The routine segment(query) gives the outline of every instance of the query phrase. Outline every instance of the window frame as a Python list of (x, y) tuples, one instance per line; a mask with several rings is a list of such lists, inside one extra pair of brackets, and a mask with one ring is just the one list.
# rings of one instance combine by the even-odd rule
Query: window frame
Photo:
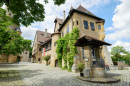
[(82, 47), (82, 54), (83, 60), (85, 58), (84, 53), (84, 47)]
[(67, 33), (69, 33), (69, 24), (67, 27)]
[(77, 19), (76, 21), (76, 25), (79, 25), (79, 21)]
[(48, 43), (46, 46), (46, 49), (48, 49)]
[[(90, 22), (90, 27), (92, 31), (95, 31), (95, 28), (94, 22)], [(94, 26), (93, 27), (94, 29), (92, 29), (91, 24), (93, 24)]]
[(39, 51), (41, 51), (41, 48), (39, 48)]
[(56, 44), (58, 43), (54, 42), (54, 46), (58, 45)]
[[(98, 29), (100, 30), (101, 29), (101, 25), (99, 25), (98, 24)], [(99, 27), (100, 26), (100, 29)]]
[[(83, 25), (85, 30), (86, 29), (90, 30), (89, 29), (89, 24), (88, 20), (87, 20), (83, 20)], [(86, 21), (88, 26), (87, 28), (85, 28), (85, 23), (84, 22)]]
[(50, 42), (50, 46), (51, 48), (51, 44)]

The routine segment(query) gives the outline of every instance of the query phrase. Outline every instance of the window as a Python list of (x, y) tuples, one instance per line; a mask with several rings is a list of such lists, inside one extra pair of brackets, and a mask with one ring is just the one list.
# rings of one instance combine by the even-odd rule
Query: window
[(67, 33), (69, 33), (69, 24), (67, 27)]
[(92, 48), (92, 57), (94, 60), (95, 56), (95, 50), (96, 49)]
[(90, 22), (91, 30), (95, 31), (94, 24), (95, 23)]
[(39, 48), (39, 51), (41, 51), (41, 48)]
[(77, 26), (78, 25), (78, 21), (76, 21)]
[(50, 42), (50, 46), (51, 48), (51, 44)]
[(62, 33), (62, 37), (64, 37), (64, 30)]
[(98, 29), (101, 29), (101, 25), (98, 25)]
[(85, 29), (89, 29), (88, 26), (88, 21), (85, 21), (84, 19), (84, 27)]
[(82, 52), (83, 58), (84, 60), (84, 47), (82, 47)]
[(56, 42), (54, 42), (54, 46), (56, 46)]
[(24, 53), (27, 54), (27, 52)]
[(46, 49), (48, 49), (48, 45), (46, 45)]

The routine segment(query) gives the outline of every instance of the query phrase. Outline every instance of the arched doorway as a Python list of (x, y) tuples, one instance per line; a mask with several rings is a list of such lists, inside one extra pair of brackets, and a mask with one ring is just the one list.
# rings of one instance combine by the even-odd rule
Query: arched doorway
[(21, 61), (20, 56), (17, 56), (17, 63), (19, 63)]
[(55, 62), (55, 67), (58, 67), (58, 59), (56, 59)]

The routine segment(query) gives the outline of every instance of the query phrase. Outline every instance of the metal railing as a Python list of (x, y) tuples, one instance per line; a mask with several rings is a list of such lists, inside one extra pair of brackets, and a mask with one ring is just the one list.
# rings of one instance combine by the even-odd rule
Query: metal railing
[(99, 59), (101, 60), (93, 60), (92, 63), (92, 67), (100, 67), (105, 68), (105, 63), (103, 59)]

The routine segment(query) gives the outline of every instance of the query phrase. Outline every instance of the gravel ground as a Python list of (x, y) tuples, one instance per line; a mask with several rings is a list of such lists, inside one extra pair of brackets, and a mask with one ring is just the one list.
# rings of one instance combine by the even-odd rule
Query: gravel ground
[(46, 66), (42, 64), (34, 63), (30, 63), (22, 62), (18, 64), (0, 64), (0, 86), (22, 86), (20, 85), (27, 86), (130, 86), (130, 70), (122, 70), (108, 71), (108, 76), (115, 77), (117, 77), (121, 79), (121, 82), (115, 83), (109, 83), (105, 84), (97, 83), (92, 83), (84, 81), (79, 80), (74, 77), (79, 76), (79, 73), (74, 73), (66, 71), (68, 70), (63, 70), (59, 68), (55, 68), (48, 66)]

